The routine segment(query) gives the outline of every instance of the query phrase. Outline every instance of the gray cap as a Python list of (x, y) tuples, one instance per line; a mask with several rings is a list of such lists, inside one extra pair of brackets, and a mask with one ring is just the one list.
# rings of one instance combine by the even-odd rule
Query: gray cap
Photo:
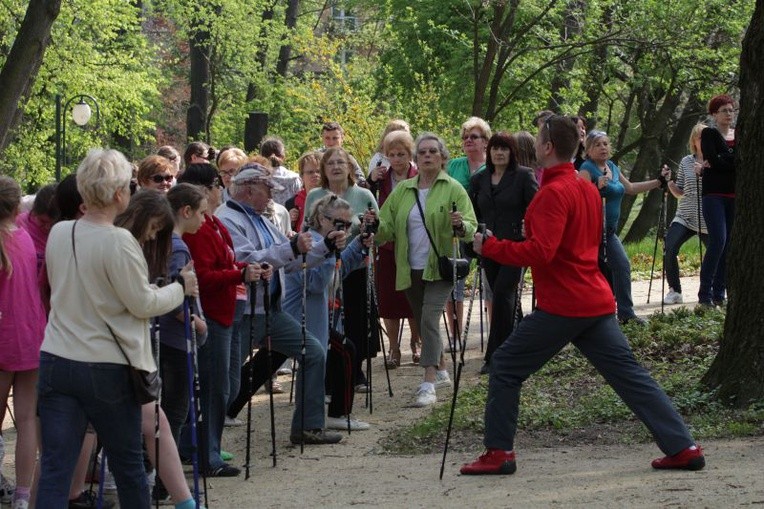
[(272, 178), (271, 172), (263, 166), (257, 163), (248, 163), (241, 167), (238, 173), (232, 178), (232, 182), (234, 185), (257, 184), (264, 184), (276, 191), (281, 191), (285, 189)]

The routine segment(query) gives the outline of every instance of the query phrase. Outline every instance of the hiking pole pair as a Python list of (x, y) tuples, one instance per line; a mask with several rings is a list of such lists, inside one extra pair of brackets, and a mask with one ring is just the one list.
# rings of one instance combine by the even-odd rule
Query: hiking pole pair
[(654, 273), (657, 256), (657, 250), (659, 237), (663, 234), (663, 256), (662, 265), (664, 265), (662, 269), (662, 282), (661, 305), (661, 313), (663, 314), (664, 310), (663, 297), (663, 291), (665, 290), (665, 237), (666, 231), (665, 220), (668, 192), (668, 188), (663, 190), (663, 195), (659, 212), (658, 225), (656, 231), (651, 269), (648, 290), (648, 294), (646, 303), (650, 303), (652, 284), (652, 280)]
[[(449, 336), (449, 342), (451, 346), (451, 354), (455, 377), (457, 374), (457, 351), (463, 350), (458, 315), (456, 296), (456, 290), (458, 282), (457, 271), (457, 261), (459, 250), (459, 241), (456, 227), (452, 227), (453, 232), (452, 241), (452, 267), (453, 265), (452, 278), (451, 303), (452, 303), (453, 344)], [(452, 202), (452, 213), (457, 212), (456, 202)]]
[[(459, 361), (454, 379), (454, 384), (449, 418), (440, 471), (439, 478), (442, 481), (450, 438), (453, 426), (453, 422), (460, 383), (461, 374), (465, 363), (464, 359), (466, 348), (466, 341), (467, 335), (465, 330), (465, 341), (461, 344)], [(474, 298), (474, 290), (470, 298), (467, 320), (467, 327), (468, 329)], [(485, 234), (485, 224), (481, 223), (478, 226), (477, 233)], [(456, 280), (456, 268), (454, 268), (454, 280)], [(475, 277), (476, 283), (479, 276), (476, 273)]]

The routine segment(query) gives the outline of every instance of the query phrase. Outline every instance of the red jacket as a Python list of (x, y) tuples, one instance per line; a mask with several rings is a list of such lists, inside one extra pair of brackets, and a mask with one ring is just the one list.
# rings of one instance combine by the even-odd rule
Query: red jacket
[(192, 257), (199, 284), (201, 303), (205, 315), (227, 327), (233, 324), (236, 295), (236, 286), (242, 283), (242, 270), (247, 264), (243, 262), (236, 262), (231, 238), (227, 230), (216, 216), (205, 215), (205, 221), (196, 234), (183, 234), (183, 240), (188, 246)]
[(538, 308), (552, 314), (569, 317), (592, 317), (615, 313), (615, 303), (611, 289), (598, 267), (598, 251), (602, 237), (603, 219), (602, 203), (596, 187), (577, 176), (573, 164), (566, 163), (545, 169), (542, 185), (527, 209), (525, 220), (526, 240), (521, 242), (498, 240), (494, 237), (487, 239), (483, 246), (482, 255), (502, 264), (531, 267), (538, 301)]

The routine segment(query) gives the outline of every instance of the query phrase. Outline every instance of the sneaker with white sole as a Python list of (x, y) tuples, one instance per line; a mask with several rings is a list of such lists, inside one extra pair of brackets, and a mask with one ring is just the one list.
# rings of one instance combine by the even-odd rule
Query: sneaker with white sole
[(681, 293), (677, 292), (672, 289), (671, 288), (663, 300), (664, 304), (679, 304), (683, 303), (683, 298)]
[[(334, 430), (348, 430), (348, 416), (334, 417), (327, 416), (326, 421), (326, 428)], [(366, 430), (370, 429), (370, 424), (356, 419), (351, 416), (350, 419), (350, 430), (355, 431)]]
[(11, 504), (13, 499), (13, 495), (15, 490), (15, 485), (10, 480), (0, 473), (0, 503), (5, 504)]
[(445, 370), (441, 371), (440, 370), (436, 372), (436, 379), (434, 383), (436, 388), (445, 387), (450, 387), (452, 384), (448, 371)]
[(224, 422), (224, 426), (227, 427), (234, 427), (241, 426), (245, 424), (244, 421), (241, 420), (237, 418), (233, 418), (228, 416), (226, 416)]
[(426, 407), (435, 404), (437, 400), (435, 389), (431, 384), (423, 384), (417, 389), (414, 405), (416, 407)]

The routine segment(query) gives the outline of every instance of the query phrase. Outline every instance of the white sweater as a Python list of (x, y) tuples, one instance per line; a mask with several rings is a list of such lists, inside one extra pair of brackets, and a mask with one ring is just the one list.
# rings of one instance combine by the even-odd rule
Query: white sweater
[(59, 222), (51, 231), (46, 249), (46, 266), (51, 289), (51, 309), (41, 350), (57, 356), (77, 361), (128, 364), (107, 327), (108, 323), (134, 367), (152, 372), (157, 368), (151, 353), (149, 318), (172, 311), (182, 303), (184, 292), (180, 284), (174, 283), (158, 289), (149, 285), (147, 264), (138, 243), (129, 231), (113, 226), (97, 225), (80, 219), (75, 230), (77, 267), (72, 252), (72, 221)]

